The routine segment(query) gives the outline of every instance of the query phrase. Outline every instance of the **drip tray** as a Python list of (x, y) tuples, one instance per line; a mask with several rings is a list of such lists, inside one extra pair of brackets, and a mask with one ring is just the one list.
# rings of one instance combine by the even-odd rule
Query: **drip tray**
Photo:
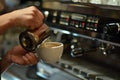
[(70, 74), (68, 74), (68, 73), (63, 71), (59, 69), (46, 64), (38, 63), (37, 67), (38, 71), (37, 70), (37, 75), (47, 80), (83, 80), (85, 79), (81, 79), (74, 76)]
[[(79, 79), (73, 76), (63, 72), (56, 72), (47, 78), (45, 79), (48, 80), (82, 80), (84, 79)], [(43, 77), (43, 75), (40, 74), (42, 73), (37, 72), (37, 75), (41, 77)], [(46, 77), (44, 77), (44, 78), (45, 78)]]

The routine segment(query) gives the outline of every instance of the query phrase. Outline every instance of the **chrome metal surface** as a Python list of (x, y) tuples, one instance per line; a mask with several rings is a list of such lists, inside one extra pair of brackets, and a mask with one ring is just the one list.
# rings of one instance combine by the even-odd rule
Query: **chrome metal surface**
[(45, 9), (58, 10), (64, 11), (68, 11), (78, 13), (84, 14), (95, 15), (100, 16), (113, 18), (120, 19), (120, 14), (119, 16), (120, 12), (120, 6), (116, 6), (104, 5), (93, 4), (89, 3), (85, 3), (73, 4), (69, 4), (61, 3), (56, 1), (56, 2), (47, 1), (43, 1), (43, 6), (41, 6)]
[(1, 80), (22, 80), (14, 75), (12, 74), (14, 73), (7, 72), (5, 74), (4, 72), (1, 76)]

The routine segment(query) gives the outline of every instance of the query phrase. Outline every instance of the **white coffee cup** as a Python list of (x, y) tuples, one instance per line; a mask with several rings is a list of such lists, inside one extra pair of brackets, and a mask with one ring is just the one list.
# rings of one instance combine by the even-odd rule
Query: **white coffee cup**
[(38, 47), (37, 51), (36, 51), (39, 59), (46, 63), (54, 63), (60, 60), (61, 57), (63, 52), (63, 43), (57, 42), (45, 42), (43, 43)]

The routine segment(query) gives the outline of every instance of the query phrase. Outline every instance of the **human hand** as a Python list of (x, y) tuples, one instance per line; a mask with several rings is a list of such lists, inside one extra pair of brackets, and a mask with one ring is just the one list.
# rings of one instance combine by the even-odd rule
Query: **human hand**
[(37, 63), (38, 61), (38, 59), (36, 55), (35, 54), (35, 53), (25, 51), (21, 46), (16, 46), (10, 50), (7, 54), (7, 56), (9, 60), (10, 61), (17, 64), (24, 65), (33, 65)]
[(43, 15), (36, 7), (32, 6), (31, 7), (23, 8), (25, 9), (16, 10), (10, 13), (11, 17), (13, 18), (14, 24), (20, 26), (24, 26), (28, 28), (29, 29), (34, 29), (40, 27), (43, 23), (44, 16)]

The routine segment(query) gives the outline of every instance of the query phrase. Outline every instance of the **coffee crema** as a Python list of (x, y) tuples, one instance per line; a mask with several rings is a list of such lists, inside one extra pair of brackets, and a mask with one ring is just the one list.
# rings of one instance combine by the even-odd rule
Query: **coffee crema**
[(42, 44), (41, 47), (51, 48), (54, 47), (60, 46), (62, 44), (51, 42), (46, 42)]

